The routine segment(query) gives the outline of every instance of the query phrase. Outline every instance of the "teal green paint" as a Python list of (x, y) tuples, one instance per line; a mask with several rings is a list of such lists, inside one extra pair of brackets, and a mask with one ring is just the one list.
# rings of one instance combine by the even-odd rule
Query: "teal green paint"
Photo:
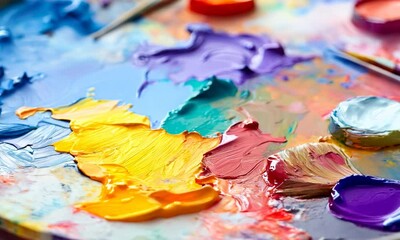
[(249, 90), (243, 90), (240, 94), (240, 98), (243, 99), (248, 99), (250, 97), (251, 93)]
[(286, 138), (288, 138), (295, 133), (295, 131), (297, 127), (297, 123), (295, 120), (289, 127), (286, 134), (285, 135)]
[(232, 109), (234, 105), (238, 103), (236, 100), (240, 100), (240, 96), (237, 97), (238, 90), (232, 82), (214, 78), (204, 82), (192, 81), (188, 82), (194, 89), (196, 93), (195, 95), (186, 101), (186, 103), (179, 108), (170, 112), (162, 124), (161, 127), (171, 134), (178, 134), (184, 131), (195, 131), (204, 136), (214, 135), (217, 133), (222, 133), (234, 122), (235, 116), (229, 116), (228, 111)]
[(209, 84), (210, 83), (208, 82), (213, 80), (211, 79), (207, 81), (199, 81), (195, 79), (191, 79), (184, 83), (185, 86), (190, 86), (195, 93), (196, 91), (196, 94)]

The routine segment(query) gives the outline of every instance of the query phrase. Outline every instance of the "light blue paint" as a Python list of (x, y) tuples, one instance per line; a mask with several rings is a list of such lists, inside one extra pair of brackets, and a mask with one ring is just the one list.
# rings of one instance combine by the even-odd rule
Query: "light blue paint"
[[(33, 129), (27, 133), (15, 138), (4, 139), (0, 144), (0, 173), (10, 173), (19, 168), (24, 167), (48, 167), (72, 161), (73, 157), (68, 154), (56, 152), (51, 144), (55, 143), (68, 135), (72, 131), (67, 127), (59, 126), (45, 122), (40, 122), (37, 128)], [(15, 127), (22, 127), (16, 124)], [(29, 128), (26, 124), (25, 128)]]

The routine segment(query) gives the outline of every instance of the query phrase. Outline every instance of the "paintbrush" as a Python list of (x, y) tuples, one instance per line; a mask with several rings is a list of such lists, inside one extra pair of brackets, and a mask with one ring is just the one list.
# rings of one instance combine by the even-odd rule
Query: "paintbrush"
[(177, 0), (141, 0), (143, 1), (139, 1), (137, 5), (136, 5), (131, 9), (121, 15), (110, 23), (105, 26), (99, 30), (94, 33), (90, 36), (96, 40), (108, 33), (119, 27), (125, 23), (133, 19), (148, 13), (152, 11), (160, 8), (165, 5), (173, 2)]
[(343, 50), (334, 48), (332, 48), (328, 50), (331, 52), (337, 57), (347, 60), (356, 64), (364, 67), (372, 71), (382, 75), (389, 78), (400, 82), (400, 71), (399, 67), (395, 64), (392, 68), (384, 64), (378, 62), (372, 59), (355, 53), (347, 52)]

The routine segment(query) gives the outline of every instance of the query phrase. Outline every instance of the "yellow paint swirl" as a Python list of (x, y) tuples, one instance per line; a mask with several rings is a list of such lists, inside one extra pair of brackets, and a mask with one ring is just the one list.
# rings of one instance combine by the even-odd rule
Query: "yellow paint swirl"
[(118, 101), (101, 101), (90, 99), (84, 99), (71, 106), (53, 109), (39, 108), (27, 108), (21, 109), (16, 113), (22, 118), (32, 115), (37, 111), (52, 111), (52, 117), (56, 119), (69, 120), (73, 132), (66, 138), (54, 144), (56, 150), (62, 152), (68, 152), (75, 156), (79, 168), (85, 175), (103, 184), (103, 192), (98, 201), (80, 204), (76, 207), (110, 220), (137, 221), (142, 221), (160, 217), (169, 217), (181, 214), (195, 212), (207, 208), (219, 200), (219, 193), (210, 186), (201, 186), (195, 182), (195, 176), (200, 170), (200, 165), (203, 154), (217, 146), (220, 142), (220, 137), (212, 138), (204, 138), (197, 133), (184, 133), (175, 135), (169, 134), (163, 129), (151, 130), (149, 118), (129, 112), (130, 105), (117, 106)]

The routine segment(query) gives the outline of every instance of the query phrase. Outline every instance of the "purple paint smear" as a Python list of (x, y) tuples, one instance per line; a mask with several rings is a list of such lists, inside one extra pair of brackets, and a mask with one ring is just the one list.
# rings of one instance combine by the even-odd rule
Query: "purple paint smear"
[(388, 231), (400, 231), (400, 181), (391, 180), (359, 175), (353, 175), (340, 180), (332, 190), (331, 196), (329, 200), (329, 207), (332, 213), (337, 217), (344, 220), (349, 221), (361, 226)]
[[(311, 59), (310, 57), (290, 56), (286, 55), (284, 49), (279, 42), (275, 41), (264, 35), (258, 35), (244, 34), (234, 35), (222, 32), (216, 32), (206, 24), (192, 24), (188, 26), (188, 30), (191, 35), (190, 39), (182, 45), (171, 47), (144, 45), (140, 46), (136, 51), (134, 55), (134, 63), (140, 66), (147, 67), (149, 72), (153, 70), (167, 70), (168, 78), (176, 83), (180, 83), (185, 82), (193, 78), (202, 81), (214, 76), (218, 78), (231, 80), (237, 85), (241, 85), (249, 79), (262, 74), (271, 73), (282, 68), (291, 66), (297, 63)], [(155, 81), (149, 76), (145, 81)]]

